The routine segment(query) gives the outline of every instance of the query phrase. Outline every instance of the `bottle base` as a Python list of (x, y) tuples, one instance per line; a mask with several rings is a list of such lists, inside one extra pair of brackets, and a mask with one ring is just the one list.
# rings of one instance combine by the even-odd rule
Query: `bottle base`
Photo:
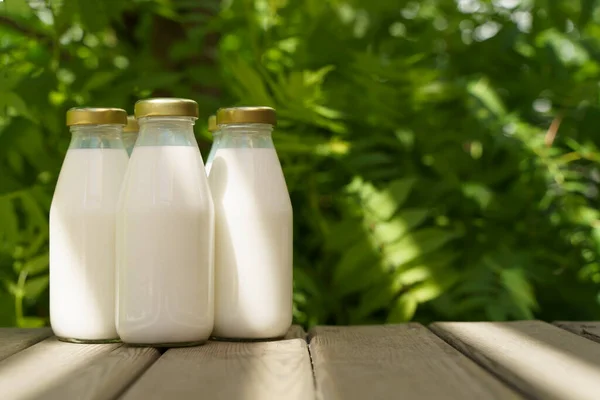
[(218, 336), (211, 336), (211, 340), (217, 341), (232, 342), (261, 342), (276, 341), (281, 340), (285, 337), (284, 336), (280, 336), (267, 338), (233, 338)]
[(70, 338), (57, 336), (58, 340), (63, 342), (79, 344), (102, 344), (121, 343), (121, 340), (119, 338), (107, 339), (94, 339), (92, 340), (86, 339)]
[(205, 344), (208, 340), (199, 340), (201, 341), (179, 342), (174, 342), (152, 343), (144, 343), (122, 342), (125, 344), (132, 347), (152, 347), (167, 348), (186, 347), (190, 347), (199, 346)]

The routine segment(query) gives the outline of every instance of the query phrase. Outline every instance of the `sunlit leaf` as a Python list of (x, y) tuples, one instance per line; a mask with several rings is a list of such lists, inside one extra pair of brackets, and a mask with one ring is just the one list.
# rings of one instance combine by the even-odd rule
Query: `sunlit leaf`
[(36, 257), (26, 262), (23, 267), (23, 271), (26, 271), (30, 275), (34, 275), (42, 272), (47, 271), (49, 264), (49, 254), (43, 254)]
[(389, 323), (395, 323), (406, 322), (411, 320), (417, 308), (417, 302), (414, 298), (409, 295), (401, 295), (396, 301), (388, 315), (386, 322)]
[(437, 228), (425, 228), (406, 236), (398, 242), (385, 248), (384, 253), (386, 262), (392, 266), (397, 267), (425, 254), (429, 253), (440, 248), (450, 241), (460, 236), (459, 232), (453, 231), (449, 231)]

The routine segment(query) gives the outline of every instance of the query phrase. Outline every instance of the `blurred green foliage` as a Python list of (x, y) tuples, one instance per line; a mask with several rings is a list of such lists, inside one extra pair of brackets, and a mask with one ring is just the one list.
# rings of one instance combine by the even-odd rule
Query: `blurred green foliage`
[[(600, 96), (600, 4), (594, 0), (235, 0), (226, 2), (182, 0), (0, 0), (0, 321), (0, 325), (39, 326), (48, 322), (48, 209), (69, 137), (63, 118), (68, 107), (85, 105), (122, 107), (131, 111), (135, 99), (153, 95), (194, 98), (205, 117), (227, 104), (276, 106), (281, 120), (275, 138), (295, 209), (295, 321), (307, 325), (380, 323), (414, 320), (600, 319), (600, 215), (598, 211)], [(206, 154), (210, 139), (202, 119), (196, 129), (201, 149)]]

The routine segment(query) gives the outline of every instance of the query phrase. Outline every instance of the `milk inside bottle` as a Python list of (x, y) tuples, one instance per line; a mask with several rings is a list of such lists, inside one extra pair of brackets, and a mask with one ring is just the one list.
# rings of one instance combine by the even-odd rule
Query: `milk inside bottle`
[(127, 124), (123, 130), (123, 134), (122, 134), (124, 146), (127, 151), (128, 155), (131, 156), (135, 142), (138, 136), (139, 128), (138, 122), (133, 115), (129, 115), (127, 119)]
[(105, 108), (76, 108), (68, 111), (67, 120), (72, 136), (60, 173), (50, 209), (50, 317), (52, 329), (57, 337), (64, 341), (88, 343), (100, 343), (118, 340), (115, 322), (115, 226), (117, 205), (120, 187), (127, 168), (128, 158), (121, 138), (122, 128), (128, 122), (125, 110)]
[(287, 332), (292, 320), (292, 246), (293, 226), (292, 207), (281, 166), (271, 138), (271, 133), (276, 120), (275, 110), (264, 107), (219, 109), (217, 120), (221, 133), (221, 138), (209, 177), (215, 208), (216, 225), (215, 268), (215, 325), (213, 336), (217, 338), (238, 339), (261, 339), (281, 337)]
[(123, 342), (142, 345), (167, 346), (181, 346), (201, 343), (207, 339), (212, 331), (214, 315), (213, 294), (214, 209), (201, 156), (193, 132), (193, 126), (198, 114), (197, 104), (191, 100), (166, 98), (142, 100), (135, 104), (135, 114), (141, 128), (131, 157), (121, 193), (117, 223), (117, 330)]
[(208, 156), (206, 162), (206, 171), (208, 175), (212, 166), (213, 161), (217, 151), (220, 140), (221, 135), (216, 122), (216, 116), (209, 116), (208, 123), (208, 131), (212, 133), (213, 137), (213, 142)]

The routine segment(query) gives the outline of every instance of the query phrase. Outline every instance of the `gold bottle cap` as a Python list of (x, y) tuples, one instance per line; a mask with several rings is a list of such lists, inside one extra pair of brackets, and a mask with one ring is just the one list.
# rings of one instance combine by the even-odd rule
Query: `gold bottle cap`
[(139, 125), (135, 116), (131, 115), (130, 114), (127, 118), (127, 125), (123, 128), (123, 133), (138, 133), (139, 131)]
[(145, 117), (166, 116), (192, 117), (197, 119), (198, 115), (198, 104), (194, 101), (189, 99), (175, 98), (152, 98), (137, 101), (135, 105), (135, 116), (137, 119)]
[(211, 115), (208, 119), (208, 131), (212, 133), (213, 132), (217, 131), (218, 129), (216, 117), (215, 115)]
[(276, 110), (270, 107), (233, 107), (229, 108), (222, 108), (217, 111), (217, 121), (218, 125), (229, 124), (259, 123), (264, 124), (276, 125)]
[(120, 125), (127, 125), (127, 114), (125, 110), (117, 108), (70, 108), (66, 114), (66, 126), (98, 125), (113, 124)]

